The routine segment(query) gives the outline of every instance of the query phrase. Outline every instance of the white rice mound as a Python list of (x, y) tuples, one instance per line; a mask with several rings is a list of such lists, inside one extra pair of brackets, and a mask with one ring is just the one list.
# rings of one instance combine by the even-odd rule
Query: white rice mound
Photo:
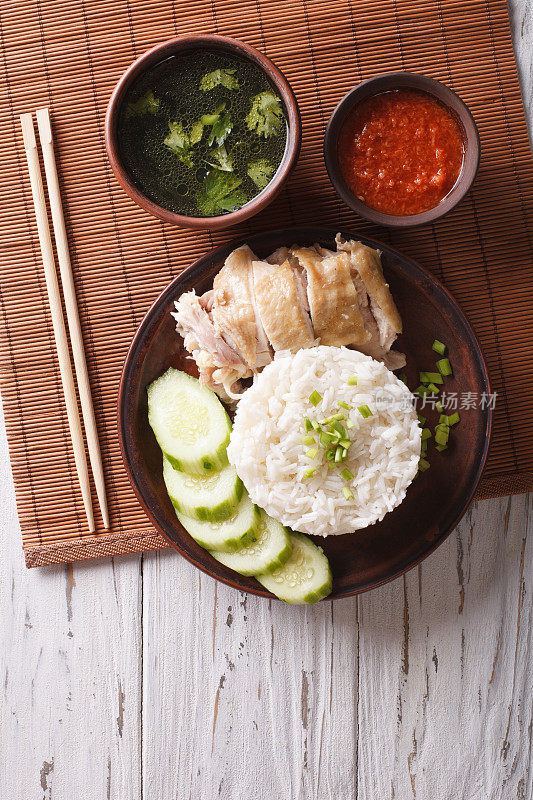
[[(317, 346), (292, 354), (288, 351), (278, 352), (274, 361), (255, 377), (253, 385), (245, 391), (238, 405), (228, 450), (229, 461), (234, 465), (252, 500), (274, 518), (295, 530), (314, 535), (342, 534), (364, 528), (380, 520), (403, 501), (408, 487), (417, 473), (421, 447), (421, 430), (411, 394), (406, 386), (381, 363), (356, 351), (342, 347)], [(329, 470), (322, 446), (314, 461), (304, 455), (309, 446), (302, 443), (305, 417), (319, 421), (342, 410), (355, 424), (347, 432), (352, 443), (346, 460), (337, 468)], [(338, 473), (346, 466), (356, 477), (347, 483)], [(315, 408), (308, 399), (315, 389), (323, 399)], [(356, 408), (366, 404), (374, 414), (365, 419)], [(314, 477), (303, 479), (304, 470), (316, 466)], [(355, 498), (346, 500), (341, 491), (347, 485)], [(357, 386), (348, 386), (348, 377), (357, 375)], [(353, 407), (350, 411), (337, 407), (340, 400)]]

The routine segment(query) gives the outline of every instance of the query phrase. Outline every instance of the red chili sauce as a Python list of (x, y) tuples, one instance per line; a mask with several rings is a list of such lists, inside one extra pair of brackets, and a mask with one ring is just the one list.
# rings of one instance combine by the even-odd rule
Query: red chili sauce
[(356, 106), (343, 124), (338, 141), (338, 159), (345, 181), (352, 192), (369, 207), (388, 214), (398, 216), (414, 215), (435, 207), (452, 190), (461, 170), (464, 148), (460, 127), (446, 107), (429, 95), (415, 90), (403, 89), (374, 95)]

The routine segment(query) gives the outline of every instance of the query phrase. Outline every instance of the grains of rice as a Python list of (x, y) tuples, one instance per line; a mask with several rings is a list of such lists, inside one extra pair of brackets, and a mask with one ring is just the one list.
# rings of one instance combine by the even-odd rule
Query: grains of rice
[[(279, 351), (274, 359), (255, 379), (253, 384), (243, 395), (237, 407), (228, 453), (253, 501), (273, 517), (295, 530), (314, 535), (341, 534), (364, 528), (378, 521), (402, 502), (409, 486), (417, 472), (421, 446), (421, 431), (410, 392), (404, 384), (381, 363), (356, 351), (343, 347), (320, 346), (301, 350), (294, 354)], [(301, 442), (305, 434), (304, 419), (322, 420), (341, 410), (353, 421), (353, 427), (346, 431), (352, 443), (346, 461), (330, 471), (321, 445), (317, 457), (312, 461), (304, 455), (308, 447)], [(308, 399), (315, 389), (323, 398), (315, 408)], [(356, 408), (367, 404), (373, 415), (365, 419)], [(347, 482), (338, 474), (346, 466), (355, 478)], [(311, 466), (317, 468), (312, 478), (304, 479), (302, 473)], [(355, 498), (346, 500), (341, 489), (348, 486)], [(358, 379), (356, 387), (348, 385), (348, 378), (356, 373)], [(351, 412), (337, 406), (340, 400), (352, 406)]]

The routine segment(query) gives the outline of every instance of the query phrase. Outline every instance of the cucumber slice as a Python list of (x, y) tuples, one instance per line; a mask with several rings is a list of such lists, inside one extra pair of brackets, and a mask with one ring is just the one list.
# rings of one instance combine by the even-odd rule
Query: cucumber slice
[(179, 512), (195, 519), (216, 522), (224, 521), (232, 516), (242, 496), (244, 487), (233, 466), (229, 465), (216, 472), (202, 475), (194, 475), (176, 470), (168, 460), (163, 456), (163, 476), (168, 493), (175, 508)]
[(291, 553), (291, 547), (288, 530), (280, 523), (274, 520), (261, 509), (260, 514), (260, 520), (256, 534), (256, 541), (249, 544), (234, 553), (228, 553), (212, 552), (213, 557), (227, 567), (247, 576), (273, 571), (285, 563)]
[(148, 418), (159, 445), (169, 461), (175, 468), (185, 472), (200, 474), (217, 470), (228, 463), (227, 454), (227, 446), (230, 438), (231, 424), (228, 416), (222, 404), (214, 393), (206, 387), (202, 387), (196, 378), (170, 367), (165, 373), (148, 387)]
[(256, 532), (260, 521), (260, 513), (258, 508), (250, 499), (245, 492), (233, 515), (225, 521), (219, 522), (211, 522), (195, 520), (181, 513), (176, 511), (179, 521), (197, 543), (208, 550), (220, 552), (234, 552), (255, 539)]
[(312, 604), (331, 593), (332, 579), (329, 563), (321, 548), (317, 546), (305, 535), (291, 531), (289, 534), (292, 546), (292, 554), (282, 567), (277, 569), (271, 574), (256, 575), (257, 580), (268, 590), (287, 603), (296, 604)]

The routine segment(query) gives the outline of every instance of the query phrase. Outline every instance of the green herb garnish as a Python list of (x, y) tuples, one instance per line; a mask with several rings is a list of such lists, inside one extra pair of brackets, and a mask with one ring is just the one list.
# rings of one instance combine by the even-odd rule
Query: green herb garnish
[(260, 159), (260, 160), (248, 163), (247, 168), (247, 173), (258, 189), (262, 190), (267, 186), (274, 172), (274, 167), (265, 159)]
[(354, 479), (355, 476), (352, 473), (348, 468), (344, 468), (340, 473), (340, 476), (347, 482)]
[(208, 91), (220, 85), (230, 90), (239, 89), (239, 82), (234, 76), (236, 69), (217, 69), (203, 76), (200, 82), (199, 88), (204, 91)]
[(436, 365), (440, 373), (444, 376), (448, 376), (452, 375), (452, 370), (451, 365), (449, 359), (445, 358), (436, 362)]
[(353, 376), (349, 376), (347, 381), (347, 385), (352, 386), (356, 386), (357, 384), (357, 376), (355, 375), (351, 375)]
[(360, 406), (359, 405), (358, 410), (364, 418), (367, 418), (373, 415), (368, 406), (367, 404)]
[(246, 202), (247, 198), (245, 192), (240, 187), (242, 180), (233, 174), (215, 169), (209, 173), (204, 182), (202, 190), (197, 195), (197, 201), (199, 212), (205, 216), (214, 216), (222, 211), (232, 211), (241, 206)]
[(276, 134), (283, 123), (283, 112), (281, 102), (279, 98), (271, 92), (265, 90), (251, 99), (252, 107), (246, 118), (246, 122), (248, 129), (255, 130), (258, 136), (262, 136), (268, 138)]
[(229, 172), (233, 172), (233, 162), (232, 157), (228, 154), (224, 145), (219, 146), (208, 153), (208, 158), (205, 159), (206, 163), (222, 171)]
[(438, 340), (434, 340), (432, 347), (433, 350), (443, 356), (446, 350), (446, 345)]
[(212, 126), (208, 141), (208, 145), (211, 146), (215, 140), (219, 146), (222, 145), (232, 130), (232, 124), (229, 112), (225, 112), (220, 114), (218, 119)]
[(420, 472), (424, 472), (431, 467), (428, 461), (422, 458), (419, 461), (419, 463), (418, 468)]
[(309, 402), (310, 401), (312, 405), (316, 407), (321, 401), (322, 400), (322, 396), (317, 392), (319, 391), (314, 390), (311, 394), (309, 398)]
[(184, 130), (181, 122), (174, 121), (169, 123), (169, 133), (164, 140), (164, 144), (177, 155), (182, 162), (191, 167), (193, 166), (190, 150), (190, 140), (189, 136)]
[(134, 103), (128, 103), (126, 107), (126, 118), (129, 118), (145, 114), (154, 114), (159, 110), (160, 104), (160, 100), (154, 96), (153, 91), (149, 90)]
[(347, 487), (343, 487), (342, 489), (342, 493), (346, 500), (349, 500), (354, 498), (354, 496), (352, 492)]

